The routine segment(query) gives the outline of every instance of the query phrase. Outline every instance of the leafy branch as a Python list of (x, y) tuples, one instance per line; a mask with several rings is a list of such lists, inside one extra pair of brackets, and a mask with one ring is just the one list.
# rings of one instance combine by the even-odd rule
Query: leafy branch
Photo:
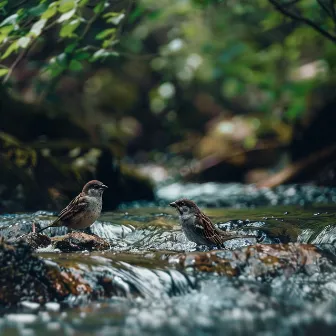
[[(267, 0), (272, 4), (275, 9), (284, 15), (296, 21), (301, 22), (311, 27), (328, 39), (335, 43), (336, 43), (336, 36), (332, 34), (328, 31), (322, 27), (322, 25), (303, 15), (301, 13), (297, 6), (300, 2), (300, 0), (289, 1), (273, 0)], [(325, 14), (331, 18), (336, 28), (336, 13), (335, 4), (333, 0), (329, 0), (325, 1), (321, 0), (317, 0), (317, 2)]]
[[(67, 1), (59, 0), (51, 2), (42, 0), (33, 2), (35, 6), (27, 6), (27, 8), (17, 8), (13, 15), (8, 15), (0, 23), (0, 61), (6, 62), (16, 52), (18, 55), (9, 67), (1, 63), (0, 76), (4, 77), (2, 82), (6, 83), (11, 77), (14, 70), (32, 49), (37, 42), (43, 43), (47, 32), (51, 30), (53, 34), (58, 32), (59, 36), (58, 43), (64, 41), (64, 48), (62, 52), (46, 61), (43, 70), (49, 73), (52, 79), (50, 82), (55, 83), (59, 77), (67, 71), (80, 71), (83, 67), (83, 62), (94, 62), (117, 54), (110, 49), (117, 43), (116, 27), (123, 21), (125, 16), (123, 12), (114, 12), (111, 7), (111, 2), (106, 0), (71, 0)], [(99, 20), (102, 27), (95, 37), (97, 51), (92, 55), (86, 51), (83, 42), (88, 36), (94, 23)], [(8, 0), (0, 0), (0, 8), (5, 13), (13, 13), (13, 4), (10, 8)], [(25, 4), (26, 0), (20, 3)]]

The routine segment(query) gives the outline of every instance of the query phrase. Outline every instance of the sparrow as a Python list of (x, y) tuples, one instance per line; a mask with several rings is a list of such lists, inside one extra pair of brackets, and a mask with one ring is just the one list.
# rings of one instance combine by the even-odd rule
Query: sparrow
[(83, 187), (82, 192), (78, 195), (58, 214), (58, 218), (50, 225), (36, 232), (39, 233), (51, 227), (56, 227), (65, 226), (71, 229), (84, 229), (90, 226), (97, 220), (100, 215), (102, 208), (102, 195), (105, 189), (109, 188), (101, 182), (97, 180), (90, 181)]
[(183, 231), (188, 239), (198, 245), (205, 245), (209, 247), (221, 247), (223, 243), (228, 240), (239, 238), (257, 238), (256, 236), (250, 235), (244, 235), (234, 234), (223, 231), (219, 229), (211, 222), (210, 218), (203, 213), (193, 201), (186, 199), (181, 199), (176, 201), (169, 204), (172, 207), (176, 208), (179, 214), (179, 218)]

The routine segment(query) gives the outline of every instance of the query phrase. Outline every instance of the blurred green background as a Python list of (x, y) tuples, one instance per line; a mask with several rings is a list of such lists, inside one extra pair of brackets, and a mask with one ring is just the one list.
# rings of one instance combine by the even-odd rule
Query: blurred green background
[(77, 193), (83, 183), (92, 178), (100, 179), (112, 188), (105, 203), (106, 209), (112, 209), (122, 202), (142, 199), (152, 200), (154, 183), (174, 180), (254, 183), (270, 187), (283, 183), (313, 182), (324, 185), (335, 185), (336, 103), (336, 6), (333, 0), (259, 0), (253, 1), (221, 0), (94, 0), (0, 0), (0, 212), (59, 208)]

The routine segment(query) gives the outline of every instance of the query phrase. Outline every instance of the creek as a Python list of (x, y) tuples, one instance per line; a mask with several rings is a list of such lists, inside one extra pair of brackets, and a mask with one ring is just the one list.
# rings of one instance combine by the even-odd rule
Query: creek
[[(106, 251), (63, 253), (50, 247), (37, 250), (34, 254), (49, 264), (69, 270), (69, 274), (79, 281), (74, 291), (60, 300), (44, 303), (37, 303), (23, 297), (17, 305), (9, 307), (0, 306), (0, 334), (7, 335), (115, 335), (315, 335), (336, 335), (336, 189), (307, 186), (284, 186), (271, 190), (259, 190), (249, 186), (234, 184), (191, 184), (183, 185), (177, 183), (157, 188), (157, 202), (124, 204), (116, 212), (104, 213), (90, 230), (110, 243), (110, 249)], [(234, 230), (240, 233), (262, 233), (262, 240), (258, 246), (256, 239), (237, 239), (226, 242), (223, 251), (209, 251), (204, 247), (199, 248), (187, 240), (181, 230), (174, 209), (168, 207), (167, 203), (183, 196), (195, 200), (206, 214), (223, 230)], [(31, 230), (32, 224), (37, 222), (44, 227), (54, 218), (54, 213), (39, 211), (34, 213), (4, 214), (0, 216), (0, 235), (10, 239)], [(50, 228), (46, 233), (50, 236), (66, 234), (66, 228)], [(88, 289), (82, 289), (83, 283), (87, 284)]]

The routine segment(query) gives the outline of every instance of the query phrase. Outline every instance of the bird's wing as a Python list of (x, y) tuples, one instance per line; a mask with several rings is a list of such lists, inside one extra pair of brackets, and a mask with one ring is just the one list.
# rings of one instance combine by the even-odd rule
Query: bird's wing
[(214, 243), (214, 245), (220, 245), (224, 242), (228, 240), (240, 238), (250, 238), (257, 237), (254, 235), (240, 235), (236, 233), (228, 232), (221, 230), (218, 228), (214, 226), (209, 217), (208, 217), (203, 213), (198, 214), (198, 215), (204, 227), (204, 234), (205, 238)]
[(65, 222), (71, 220), (77, 213), (83, 211), (88, 205), (88, 201), (84, 195), (80, 194), (74, 198), (68, 205), (68, 206), (63, 209), (58, 215), (58, 219), (55, 221), (58, 222), (60, 221)]
[(204, 214), (205, 213), (200, 212), (200, 213), (195, 216), (198, 216), (200, 220), (200, 221), (203, 225), (204, 233), (205, 238), (210, 241), (215, 245), (221, 245), (223, 241), (222, 237), (221, 236), (217, 231), (210, 219), (209, 217)]
[(51, 224), (44, 228), (43, 228), (35, 233), (39, 233), (51, 227), (57, 227), (65, 225), (67, 221), (71, 220), (78, 212), (82, 211), (87, 207), (88, 203), (87, 199), (86, 199), (82, 193), (77, 196), (58, 214), (58, 218)]

